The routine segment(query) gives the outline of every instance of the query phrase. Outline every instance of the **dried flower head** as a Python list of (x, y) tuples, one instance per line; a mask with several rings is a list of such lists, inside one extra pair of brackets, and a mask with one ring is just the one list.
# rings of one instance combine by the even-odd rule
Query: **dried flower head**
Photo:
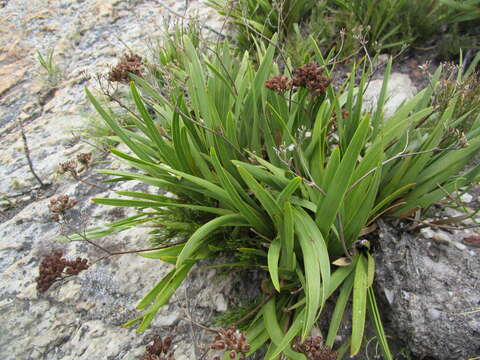
[(146, 347), (146, 353), (142, 356), (140, 360), (174, 360), (174, 356), (173, 351), (170, 350), (172, 342), (172, 340), (170, 337), (166, 337), (163, 339), (159, 336), (154, 336), (153, 344)]
[(92, 158), (92, 153), (90, 152), (86, 153), (83, 153), (77, 154), (76, 158), (79, 163), (86, 167), (88, 167), (91, 162)]
[(219, 329), (218, 333), (215, 337), (215, 343), (211, 344), (209, 348), (216, 350), (221, 350), (229, 353), (229, 357), (233, 359), (245, 360), (246, 355), (250, 349), (250, 345), (247, 343), (246, 339), (245, 334), (241, 332), (233, 326), (231, 326), (227, 329)]
[(51, 199), (49, 204), (48, 207), (51, 213), (51, 216), (53, 220), (57, 221), (61, 220), (59, 219), (64, 216), (66, 211), (74, 207), (78, 202), (77, 200), (71, 199), (70, 199), (68, 195), (64, 195), (56, 198)]
[(333, 352), (331, 348), (327, 346), (325, 348), (323, 345), (323, 340), (321, 336), (313, 336), (308, 338), (302, 343), (297, 343), (292, 346), (294, 350), (301, 353), (305, 355), (308, 360), (335, 360), (337, 356), (337, 352)]
[(279, 92), (283, 92), (292, 88), (292, 81), (288, 79), (289, 78), (285, 75), (278, 75), (274, 76), (265, 82), (265, 86), (270, 90)]
[(60, 251), (55, 251), (43, 258), (39, 268), (39, 275), (36, 279), (37, 285), (37, 290), (40, 292), (45, 292), (57, 281), (61, 280), (67, 275), (77, 275), (82, 271), (88, 269), (89, 265), (87, 259), (83, 259), (78, 257), (74, 260), (67, 260), (63, 257), (63, 253)]
[(108, 75), (109, 82), (115, 82), (128, 83), (130, 80), (129, 73), (133, 74), (139, 77), (141, 77), (144, 69), (144, 65), (140, 56), (133, 53), (123, 55), (120, 61), (116, 66), (112, 68)]
[(60, 174), (71, 173), (73, 177), (77, 175), (77, 162), (74, 160), (69, 160), (67, 161), (59, 164), (58, 174), (59, 173)]
[(331, 79), (330, 79), (324, 75), (324, 67), (321, 67), (314, 63), (308, 63), (294, 70), (294, 76), (292, 82), (294, 86), (303, 87), (307, 88), (314, 95), (322, 94), (325, 93), (326, 89), (331, 83)]

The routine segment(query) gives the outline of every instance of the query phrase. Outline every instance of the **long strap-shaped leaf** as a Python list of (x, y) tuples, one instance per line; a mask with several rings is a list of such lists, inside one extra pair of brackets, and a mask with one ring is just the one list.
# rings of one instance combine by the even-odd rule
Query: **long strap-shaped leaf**
[(306, 338), (314, 324), (318, 313), (326, 300), (330, 279), (330, 261), (328, 255), (328, 251), (322, 235), (315, 223), (308, 214), (301, 209), (295, 209), (295, 228), (303, 254), (306, 284), (306, 297), (307, 301), (306, 305), (305, 320), (302, 333), (302, 340)]
[(185, 245), (181, 253), (179, 254), (177, 262), (177, 267), (181, 267), (185, 260), (193, 256), (194, 253), (203, 246), (210, 235), (216, 230), (221, 227), (232, 226), (248, 226), (249, 224), (243, 216), (239, 214), (231, 214), (229, 215), (224, 215), (216, 218), (203, 225), (195, 231)]
[(362, 344), (365, 324), (368, 278), (368, 273), (366, 261), (363, 255), (360, 254), (356, 265), (354, 282), (353, 297), (352, 327), (352, 334), (350, 352), (351, 356), (356, 355), (359, 351)]
[(291, 359), (296, 360), (305, 360), (305, 356), (292, 350), (289, 346), (291, 341), (300, 331), (302, 326), (301, 322), (303, 310), (301, 311), (290, 328), (287, 334), (284, 334), (279, 325), (276, 312), (276, 305), (275, 298), (272, 298), (263, 308), (263, 315), (264, 325), (272, 341), (276, 345), (276, 349), (267, 360), (271, 360), (274, 359), (282, 352)]
[(268, 253), (268, 268), (271, 279), (274, 286), (277, 291), (280, 292), (280, 285), (278, 273), (278, 264), (280, 255), (281, 247), (281, 242), (279, 238), (276, 238), (270, 245)]
[(357, 159), (364, 144), (365, 139), (369, 126), (369, 118), (367, 115), (360, 124), (351, 141), (335, 173), (335, 180), (331, 182), (328, 192), (325, 198), (320, 201), (316, 215), (316, 222), (325, 238), (328, 236), (333, 222), (342, 203), (350, 182)]
[(229, 178), (228, 174), (221, 164), (213, 147), (211, 153), (212, 162), (222, 185), (225, 189), (229, 196), (232, 206), (239, 211), (250, 224), (252, 226), (261, 233), (266, 236), (271, 236), (271, 231), (267, 222), (268, 219), (247, 203), (238, 192), (244, 189), (237, 189)]
[(143, 160), (147, 161), (151, 161), (150, 157), (133, 141), (131, 139), (119, 125), (103, 108), (97, 100), (89, 90), (85, 88), (86, 95), (93, 105), (98, 112), (107, 123), (110, 127), (122, 140), (137, 156)]

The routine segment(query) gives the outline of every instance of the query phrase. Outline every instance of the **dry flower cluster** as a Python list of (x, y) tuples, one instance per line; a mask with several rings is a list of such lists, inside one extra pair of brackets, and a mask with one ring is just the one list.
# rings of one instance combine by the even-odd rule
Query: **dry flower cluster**
[(326, 89), (331, 83), (331, 79), (330, 79), (324, 75), (325, 67), (321, 67), (314, 63), (308, 63), (294, 70), (294, 76), (292, 80), (294, 86), (301, 87), (306, 87), (314, 95), (322, 94), (325, 93)]
[(174, 360), (174, 356), (173, 351), (170, 351), (172, 340), (170, 337), (166, 337), (162, 340), (161, 336), (156, 336), (154, 339), (153, 344), (146, 347), (146, 353), (142, 356), (140, 360)]
[(307, 339), (302, 343), (298, 343), (293, 346), (293, 349), (298, 352), (302, 353), (306, 356), (308, 360), (335, 360), (337, 357), (337, 353), (332, 351), (331, 347), (324, 347), (322, 337), (318, 336), (312, 336)]
[(274, 76), (265, 82), (265, 86), (270, 90), (278, 92), (283, 92), (292, 88), (293, 86), (306, 88), (314, 95), (324, 94), (327, 88), (330, 84), (332, 80), (324, 75), (325, 67), (321, 67), (314, 63), (309, 63), (294, 69), (292, 81), (285, 75), (278, 75)]
[(123, 55), (120, 61), (116, 66), (112, 68), (108, 75), (108, 80), (111, 82), (129, 83), (130, 79), (129, 73), (133, 74), (141, 78), (143, 72), (144, 66), (142, 59), (139, 55), (132, 53)]
[(49, 204), (48, 207), (51, 213), (51, 216), (54, 221), (60, 221), (60, 218), (64, 216), (66, 211), (74, 207), (78, 202), (77, 200), (71, 199), (70, 199), (68, 195), (63, 195), (56, 198), (51, 199)]
[(60, 251), (55, 251), (45, 257), (42, 261), (39, 268), (39, 275), (36, 279), (37, 285), (37, 290), (40, 292), (45, 292), (57, 281), (61, 280), (66, 276), (77, 275), (82, 271), (88, 269), (89, 265), (87, 259), (85, 259), (78, 257), (74, 260), (67, 260), (63, 257), (63, 253)]
[[(215, 343), (210, 345), (210, 349), (229, 351), (229, 357), (232, 359), (236, 359), (238, 355), (240, 355), (239, 359), (244, 360), (246, 357), (246, 355), (250, 349), (250, 345), (247, 343), (246, 339), (245, 334), (241, 332), (237, 329), (232, 326), (227, 329), (219, 329), (218, 333), (215, 337)], [(221, 358), (217, 356), (213, 360), (218, 360)]]

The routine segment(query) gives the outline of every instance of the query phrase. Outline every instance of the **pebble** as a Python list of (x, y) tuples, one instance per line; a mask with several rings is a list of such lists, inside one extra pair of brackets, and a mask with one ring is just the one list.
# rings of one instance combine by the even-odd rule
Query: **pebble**
[(469, 203), (473, 200), (473, 196), (468, 193), (464, 193), (460, 198), (460, 200), (464, 203)]

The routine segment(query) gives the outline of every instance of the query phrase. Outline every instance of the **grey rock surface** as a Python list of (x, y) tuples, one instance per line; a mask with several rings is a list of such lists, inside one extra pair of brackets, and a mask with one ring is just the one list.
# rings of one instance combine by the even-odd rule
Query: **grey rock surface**
[[(196, 359), (194, 344), (204, 342), (205, 333), (185, 319), (189, 318), (201, 323), (228, 307), (239, 285), (228, 278), (215, 276), (215, 271), (197, 267), (167, 305), (161, 309), (151, 329), (142, 334), (119, 326), (138, 315), (134, 305), (170, 270), (170, 265), (131, 254), (108, 259), (94, 264), (86, 271), (52, 287), (46, 294), (37, 293), (35, 280), (42, 257), (54, 249), (61, 249), (67, 258), (86, 257), (91, 263), (105, 254), (84, 242), (62, 243), (52, 241), (61, 231), (60, 226), (51, 220), (48, 208), (49, 199), (65, 193), (79, 202), (71, 214), (77, 221), (69, 232), (119, 219), (130, 213), (113, 211), (108, 207), (95, 205), (90, 200), (93, 196), (112, 197), (117, 189), (160, 191), (133, 183), (110, 185), (106, 191), (57, 175), (58, 163), (74, 158), (80, 152), (93, 151), (95, 160), (106, 161), (100, 166), (95, 166), (82, 175), (87, 181), (97, 183), (101, 176), (95, 173), (97, 168), (118, 168), (122, 166), (71, 134), (73, 129), (85, 127), (92, 112), (84, 93), (84, 87), (95, 88), (94, 74), (107, 72), (119, 56), (130, 49), (147, 54), (148, 40), (154, 40), (163, 34), (164, 22), (170, 15), (163, 5), (188, 16), (200, 8), (203, 23), (215, 28), (221, 26), (213, 11), (208, 11), (202, 1), (188, 1), (189, 9), (184, 1), (85, 0), (39, 1), (11, 0), (0, 9), (0, 192), (2, 198), (0, 204), (0, 358), (5, 360), (34, 359), (139, 359), (154, 334), (173, 336), (176, 359)], [(101, 239), (101, 245), (112, 250), (148, 248), (148, 229), (144, 228)], [(45, 190), (30, 191), (37, 185), (29, 170), (16, 120), (23, 122), (35, 170), (44, 181), (52, 184)], [(61, 70), (61, 76), (55, 84), (49, 83), (37, 59), (37, 50), (44, 54), (54, 48), (54, 60)]]
[(404, 341), (408, 349), (420, 359), (428, 357), (441, 360), (462, 359), (472, 358), (480, 354), (480, 274), (479, 249), (462, 250), (455, 246), (456, 238), (461, 234), (450, 234), (449, 241), (445, 243), (446, 233), (434, 231), (413, 235), (380, 222), (380, 233), (379, 248), (376, 252), (376, 285), (378, 293), (384, 298), (383, 312), (389, 324), (386, 330)]
[[(391, 73), (387, 89), (387, 100), (384, 107), (384, 114), (386, 118), (391, 117), (399, 106), (405, 101), (414, 96), (417, 91), (410, 78), (407, 74), (399, 73)], [(363, 99), (364, 103), (364, 110), (369, 111), (375, 110), (377, 103), (377, 99), (379, 98), (383, 82), (383, 79), (378, 79), (376, 80), (372, 80), (365, 91)]]

